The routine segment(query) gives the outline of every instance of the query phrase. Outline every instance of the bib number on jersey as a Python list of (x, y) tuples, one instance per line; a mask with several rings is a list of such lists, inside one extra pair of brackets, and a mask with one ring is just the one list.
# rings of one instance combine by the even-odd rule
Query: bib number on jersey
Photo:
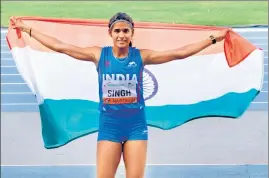
[(118, 80), (105, 80), (104, 79), (102, 89), (103, 87), (103, 103), (106, 104), (127, 104), (136, 103), (137, 101), (136, 82), (132, 80), (126, 81)]

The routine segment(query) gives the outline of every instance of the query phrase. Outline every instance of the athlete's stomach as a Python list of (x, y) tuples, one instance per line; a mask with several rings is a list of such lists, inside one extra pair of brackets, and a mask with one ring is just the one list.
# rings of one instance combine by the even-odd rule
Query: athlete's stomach
[(101, 101), (99, 107), (101, 112), (105, 112), (122, 111), (139, 111), (143, 109), (144, 109), (145, 105), (143, 101), (132, 103), (118, 104), (109, 104), (101, 103)]

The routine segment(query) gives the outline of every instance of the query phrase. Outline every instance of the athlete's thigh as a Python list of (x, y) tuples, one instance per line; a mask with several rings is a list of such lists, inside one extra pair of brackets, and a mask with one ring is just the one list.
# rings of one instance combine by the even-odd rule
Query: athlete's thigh
[(122, 152), (122, 144), (120, 143), (108, 141), (98, 141), (97, 146), (97, 177), (100, 178), (114, 178), (120, 161)]
[(126, 174), (127, 178), (143, 178), (145, 170), (146, 159), (147, 151), (147, 140), (129, 140), (131, 141), (127, 141), (124, 145), (123, 152), (123, 156), (126, 169)]

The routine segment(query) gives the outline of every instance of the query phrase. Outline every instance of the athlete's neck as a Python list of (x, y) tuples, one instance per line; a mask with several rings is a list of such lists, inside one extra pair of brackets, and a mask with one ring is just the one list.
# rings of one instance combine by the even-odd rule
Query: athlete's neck
[(127, 57), (129, 52), (129, 48), (120, 48), (114, 47), (112, 48), (113, 52), (113, 55), (117, 58), (123, 58)]

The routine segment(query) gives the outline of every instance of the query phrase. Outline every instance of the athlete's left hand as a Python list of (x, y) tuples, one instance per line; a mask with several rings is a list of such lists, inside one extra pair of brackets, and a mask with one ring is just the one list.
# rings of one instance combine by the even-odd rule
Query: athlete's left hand
[(223, 40), (228, 32), (231, 31), (231, 28), (227, 29), (225, 29), (220, 31), (220, 32), (215, 35), (215, 38), (217, 42), (219, 42)]

